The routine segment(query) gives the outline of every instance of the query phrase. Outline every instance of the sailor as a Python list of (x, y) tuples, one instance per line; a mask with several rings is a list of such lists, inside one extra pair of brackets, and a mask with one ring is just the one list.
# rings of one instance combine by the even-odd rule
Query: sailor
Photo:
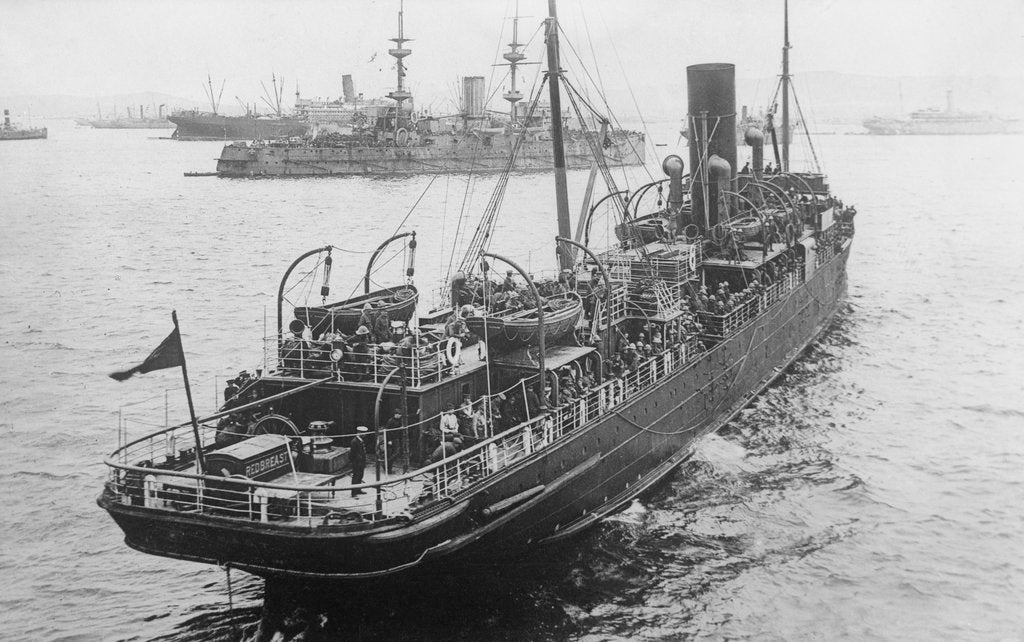
[(382, 309), (376, 313), (373, 325), (371, 331), (374, 343), (381, 343), (391, 340), (391, 324), (387, 310)]
[[(375, 327), (376, 316), (372, 302), (366, 302), (363, 306), (359, 321), (359, 326), (364, 327), (372, 334)], [(372, 337), (369, 339), (374, 342)]]
[(626, 371), (631, 371), (635, 368), (638, 358), (637, 351), (637, 347), (635, 343), (630, 343), (627, 347), (622, 357), (623, 363)]
[(508, 270), (502, 286), (505, 292), (514, 292), (517, 290), (513, 276), (513, 270)]
[(404, 453), (397, 452), (394, 447), (396, 443), (402, 443), (399, 439), (399, 431), (402, 426), (402, 413), (397, 407), (393, 413), (392, 417), (387, 421), (378, 437), (377, 448), (377, 454), (378, 460), (386, 462), (386, 472), (391, 475), (392, 462)]
[(443, 441), (452, 441), (459, 435), (459, 422), (455, 410), (455, 405), (449, 402), (445, 412), (441, 415), (439, 424), (441, 435)]
[(352, 359), (354, 366), (355, 373), (357, 376), (366, 374), (368, 365), (370, 360), (370, 349), (368, 344), (371, 334), (369, 329), (364, 325), (360, 325), (356, 333), (355, 342), (352, 347)]
[(749, 162), (747, 162), (740, 171), (739, 173), (742, 174), (749, 174), (751, 173), (750, 166)]
[(772, 163), (769, 162), (765, 168), (763, 173), (766, 174), (773, 174), (774, 172)]
[[(358, 426), (355, 434), (350, 441), (349, 448), (349, 458), (352, 468), (352, 476), (351, 481), (352, 485), (362, 484), (366, 462), (366, 452), (363, 437), (369, 431), (367, 427), (363, 426)], [(363, 489), (353, 489), (351, 493), (353, 497), (364, 494)]]
[(529, 414), (529, 418), (531, 419), (539, 413), (541, 404), (538, 396), (532, 387), (527, 387), (525, 399)]

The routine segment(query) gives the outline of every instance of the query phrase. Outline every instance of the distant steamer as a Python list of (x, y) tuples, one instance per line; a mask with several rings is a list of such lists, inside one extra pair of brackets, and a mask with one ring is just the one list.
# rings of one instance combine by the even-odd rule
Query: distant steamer
[(146, 117), (144, 105), (139, 105), (138, 112), (134, 113), (131, 107), (127, 107), (127, 118), (121, 118), (117, 117), (104, 119), (101, 114), (99, 118), (92, 120), (75, 120), (80, 124), (85, 124), (98, 129), (168, 129), (174, 126), (164, 115), (164, 105), (160, 105), (157, 110), (157, 117)]
[(991, 114), (955, 111), (953, 104), (952, 91), (947, 91), (947, 107), (944, 112), (934, 108), (915, 111), (906, 119), (881, 118), (877, 117), (864, 121), (863, 125), (870, 134), (881, 135), (962, 135), (1001, 134), (1010, 132), (1012, 121), (999, 118)]
[(2, 128), (0, 131), (0, 140), (16, 140), (43, 139), (47, 138), (47, 128), (25, 128), (14, 125), (11, 123), (8, 109), (4, 109), (4, 120)]
[(184, 110), (174, 112), (168, 119), (177, 127), (171, 137), (183, 141), (206, 140), (268, 140), (302, 136), (308, 133), (311, 127), (320, 124), (346, 125), (364, 118), (367, 111), (383, 105), (383, 100), (364, 101), (355, 91), (351, 75), (343, 75), (343, 98), (335, 100), (325, 100), (302, 98), (296, 89), (293, 114), (285, 115), (281, 102), (283, 81), (280, 89), (275, 77), (273, 81), (273, 100), (265, 101), (273, 110), (273, 114), (259, 115), (254, 108), (246, 108), (246, 114), (241, 116), (230, 116), (219, 113), (219, 99), (213, 99), (212, 83), (208, 82), (208, 95), (212, 111)]

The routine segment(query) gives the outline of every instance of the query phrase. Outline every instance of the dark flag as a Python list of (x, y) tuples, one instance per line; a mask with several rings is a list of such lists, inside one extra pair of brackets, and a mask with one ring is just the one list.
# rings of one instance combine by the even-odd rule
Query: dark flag
[(175, 328), (146, 359), (143, 363), (128, 370), (110, 373), (110, 377), (118, 381), (123, 381), (138, 373), (142, 374), (157, 370), (181, 366), (185, 363), (178, 327)]

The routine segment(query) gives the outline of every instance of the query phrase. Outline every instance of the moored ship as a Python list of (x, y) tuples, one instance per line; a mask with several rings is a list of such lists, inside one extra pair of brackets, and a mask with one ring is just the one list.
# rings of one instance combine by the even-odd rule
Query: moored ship
[[(505, 55), (512, 87), (502, 97), (511, 104), (508, 115), (485, 110), (485, 78), (478, 76), (464, 77), (460, 114), (439, 117), (415, 112), (411, 93), (406, 89), (404, 59), (412, 53), (405, 45), (404, 27), (400, 11), (397, 46), (388, 52), (397, 59), (397, 89), (387, 95), (394, 103), (390, 107), (378, 105), (366, 110), (362, 121), (343, 128), (313, 129), (302, 139), (237, 142), (225, 145), (217, 162), (217, 174), (223, 177), (265, 177), (501, 171), (516, 147), (514, 170), (546, 169), (552, 166), (551, 120), (566, 117), (538, 99), (520, 109), (517, 104), (524, 97), (517, 87), (517, 68), (525, 58), (518, 40), (518, 18), (514, 19), (512, 43)], [(579, 128), (566, 130), (564, 152), (568, 169), (592, 168), (591, 148), (596, 140), (603, 146), (606, 163), (613, 166), (644, 164), (646, 138), (639, 132), (615, 129), (586, 132)]]
[[(127, 107), (127, 117), (100, 118), (84, 121), (90, 126), (97, 129), (168, 129), (174, 126), (164, 114), (164, 105), (158, 105), (156, 117), (147, 116), (144, 105), (139, 105), (136, 113), (131, 107)], [(76, 123), (81, 123), (81, 120), (76, 119)]]
[(184, 141), (211, 140), (262, 140), (283, 139), (302, 136), (308, 133), (311, 127), (324, 124), (347, 125), (364, 119), (384, 102), (380, 100), (364, 100), (361, 95), (356, 95), (351, 75), (345, 74), (343, 78), (343, 97), (336, 100), (303, 98), (296, 88), (294, 109), (291, 114), (285, 114), (281, 104), (281, 91), (278, 87), (277, 78), (273, 80), (273, 102), (267, 101), (274, 111), (269, 114), (258, 114), (255, 108), (247, 107), (245, 115), (226, 115), (219, 112), (219, 100), (214, 100), (212, 84), (208, 78), (208, 94), (211, 110), (178, 110), (167, 118), (177, 127), (171, 138)]
[(47, 138), (48, 133), (47, 128), (28, 128), (13, 124), (10, 119), (10, 113), (8, 109), (4, 109), (3, 113), (4, 117), (2, 128), (0, 128), (0, 140), (20, 140), (43, 139)]
[[(725, 424), (778, 376), (828, 326), (846, 290), (846, 264), (853, 238), (853, 212), (834, 199), (822, 174), (789, 172), (789, 146), (783, 143), (780, 175), (763, 174), (763, 134), (747, 130), (753, 172), (737, 173), (734, 67), (724, 63), (688, 66), (688, 119), (695, 134), (686, 177), (682, 158), (670, 157), (662, 164), (667, 176), (624, 196), (603, 170), (624, 234), (611, 248), (590, 248), (569, 220), (560, 118), (551, 127), (560, 268), (555, 279), (536, 278), (513, 261), (489, 251), (504, 188), (498, 186), (446, 290), (445, 306), (396, 320), (382, 314), (376, 301), (401, 311), (414, 274), (415, 234), (398, 232), (374, 251), (362, 279), (366, 293), (356, 331), (307, 317), (309, 306), (291, 305), (284, 293), (302, 290), (291, 276), (303, 261), (316, 257), (316, 267), (296, 272), (321, 284), (320, 298), (328, 298), (332, 246), (314, 249), (292, 262), (279, 286), (276, 333), (266, 338), (267, 361), (257, 376), (232, 381), (220, 412), (126, 442), (105, 461), (111, 474), (98, 501), (124, 531), (127, 544), (142, 552), (239, 569), (266, 577), (355, 582), (523, 554), (581, 533), (670, 475), (689, 457), (695, 440)], [(575, 92), (561, 77), (555, 0), (549, 0), (547, 85), (552, 112), (560, 113), (562, 87)], [(370, 293), (377, 259), (398, 241), (406, 257), (403, 283)], [(136, 372), (174, 366), (182, 356), (177, 328)], [(639, 214), (642, 193), (668, 183), (668, 200)], [(644, 239), (639, 225), (653, 219), (665, 221), (658, 239)], [(524, 319), (508, 342), (489, 340), (492, 333)], [(497, 262), (509, 266), (504, 280), (495, 277)], [(322, 308), (351, 310), (352, 299)], [(788, 29), (782, 77), (788, 82)], [(595, 159), (602, 168), (600, 143), (591, 140)], [(369, 460), (373, 479), (362, 481)], [(784, 93), (783, 127), (789, 125)]]
[(947, 93), (947, 105), (944, 111), (935, 108), (919, 110), (911, 113), (906, 119), (876, 117), (864, 121), (863, 125), (870, 134), (881, 135), (973, 135), (1010, 133), (1013, 122), (988, 113), (976, 113), (960, 111), (954, 108), (953, 93), (950, 89)]

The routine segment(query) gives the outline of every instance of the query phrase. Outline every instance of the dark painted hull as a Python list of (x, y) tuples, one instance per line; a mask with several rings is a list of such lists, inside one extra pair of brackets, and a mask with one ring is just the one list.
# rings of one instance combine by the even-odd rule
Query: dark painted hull
[[(665, 377), (659, 384), (557, 443), (539, 451), (468, 492), (466, 510), (441, 519), (426, 529), (419, 519), (410, 526), (391, 526), (390, 534), (371, 530), (357, 533), (253, 523), (115, 504), (106, 493), (99, 500), (124, 530), (127, 544), (146, 553), (232, 566), (266, 577), (294, 576), (336, 580), (355, 580), (420, 570), (438, 564), (450, 566), (475, 555), (496, 556), (573, 536), (621, 507), (671, 473), (689, 454), (694, 440), (721, 427), (775, 379), (826, 328), (846, 290), (846, 267), (850, 241), (831, 261), (819, 267), (807, 283), (688, 366)], [(487, 506), (543, 484), (544, 491), (490, 521), (469, 506)]]
[(204, 113), (174, 113), (167, 119), (177, 127), (171, 137), (181, 140), (263, 140), (301, 136), (307, 132), (309, 125), (307, 121), (289, 117), (277, 118), (255, 118), (243, 116), (227, 116)]
[(32, 129), (12, 129), (0, 129), (0, 140), (23, 140), (46, 139), (48, 135), (48, 128)]

